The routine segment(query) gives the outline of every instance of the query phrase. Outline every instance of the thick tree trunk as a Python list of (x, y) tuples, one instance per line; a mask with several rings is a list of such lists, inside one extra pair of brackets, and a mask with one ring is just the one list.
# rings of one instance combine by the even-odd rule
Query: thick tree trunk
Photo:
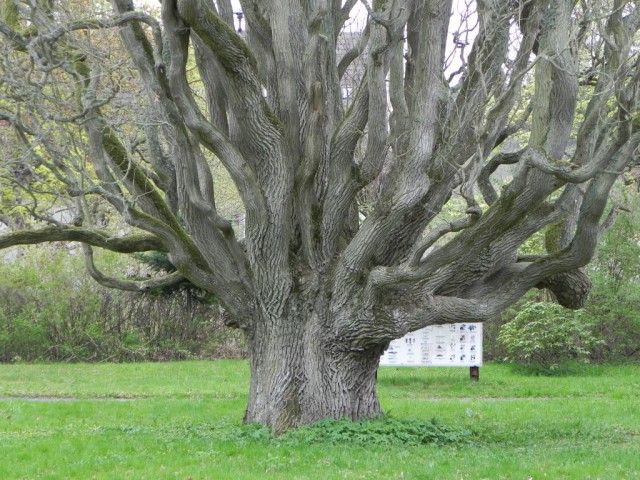
[(251, 371), (251, 385), (245, 422), (256, 422), (270, 426), (276, 434), (294, 427), (328, 418), (360, 420), (377, 416), (381, 411), (376, 392), (376, 374), (383, 347), (354, 352), (341, 347), (329, 328), (320, 319), (327, 316), (313, 312), (307, 316), (293, 315), (285, 316), (266, 326), (256, 328), (248, 334)]

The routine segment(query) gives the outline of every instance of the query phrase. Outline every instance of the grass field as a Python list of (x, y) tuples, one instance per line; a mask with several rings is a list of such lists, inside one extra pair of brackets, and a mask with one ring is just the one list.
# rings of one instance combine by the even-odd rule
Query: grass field
[(314, 442), (271, 439), (263, 429), (241, 425), (248, 387), (248, 365), (242, 361), (191, 362), (170, 363), (106, 364), (0, 365), (0, 479), (383, 479), (523, 479), (640, 479), (640, 366), (587, 367), (576, 376), (534, 377), (512, 372), (506, 365), (488, 365), (481, 369), (481, 382), (469, 382), (467, 369), (438, 369), (382, 368), (379, 375), (379, 393), (384, 410), (396, 419), (437, 419), (446, 425), (472, 432), (463, 443), (440, 445), (372, 445), (344, 442)]

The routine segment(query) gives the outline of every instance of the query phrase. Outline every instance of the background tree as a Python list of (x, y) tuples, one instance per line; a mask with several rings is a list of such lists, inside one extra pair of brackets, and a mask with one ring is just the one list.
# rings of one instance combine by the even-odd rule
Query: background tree
[[(377, 0), (367, 6), (369, 21), (358, 46), (339, 57), (336, 50), (340, 34), (356, 1), (240, 1), (246, 22), (244, 39), (235, 32), (230, 1), (162, 0), (160, 18), (136, 10), (131, 0), (114, 0), (110, 3), (5, 1), (1, 25), (3, 57), (0, 119), (11, 126), (22, 151), (17, 163), (32, 176), (46, 170), (51, 185), (24, 203), (30, 214), (48, 224), (0, 235), (0, 247), (59, 240), (83, 242), (88, 270), (101, 284), (136, 291), (187, 280), (221, 299), (230, 325), (244, 330), (248, 341), (252, 378), (245, 420), (269, 424), (276, 432), (327, 417), (361, 419), (381, 413), (374, 387), (379, 356), (391, 340), (426, 325), (490, 319), (532, 288), (549, 288), (564, 307), (579, 308), (585, 301), (591, 284), (580, 268), (589, 262), (602, 231), (612, 222), (614, 212), (604, 219), (608, 194), (617, 178), (637, 160), (638, 54), (634, 41), (640, 20), (636, 2), (571, 0), (485, 1), (469, 5), (464, 24), (477, 17), (475, 37), (463, 26), (453, 37), (454, 55), (448, 55), (452, 0)], [(124, 253), (154, 250), (168, 253), (176, 272), (140, 283), (108, 277), (92, 261), (93, 246)], [(214, 157), (224, 166), (237, 190), (247, 215), (244, 239), (219, 212), (211, 167)], [(365, 67), (362, 74), (346, 109), (340, 80), (356, 58)], [(549, 231), (546, 254), (519, 256), (519, 246), (542, 229)], [(490, 179), (501, 164), (516, 165), (511, 181), (499, 188)], [(467, 208), (456, 220), (440, 221), (443, 208), (463, 198)], [(41, 203), (42, 196), (62, 202), (71, 214), (56, 218)], [(575, 120), (579, 85), (590, 89), (589, 105)], [(132, 228), (123, 235), (109, 229), (108, 218), (118, 215)], [(526, 140), (517, 152), (501, 148), (514, 136)], [(528, 80), (535, 86), (529, 100), (521, 91)], [(452, 58), (462, 58), (458, 71), (448, 74)]]

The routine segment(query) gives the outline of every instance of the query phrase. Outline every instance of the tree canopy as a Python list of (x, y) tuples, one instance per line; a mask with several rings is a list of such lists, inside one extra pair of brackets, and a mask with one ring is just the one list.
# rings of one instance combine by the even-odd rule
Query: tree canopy
[[(616, 208), (606, 209), (616, 179), (631, 172), (638, 162), (639, 10), (636, 2), (619, 0), (487, 0), (463, 3), (450, 0), (242, 0), (243, 32), (237, 32), (230, 0), (162, 0), (157, 11), (129, 0), (98, 1), (3, 0), (0, 28), (3, 59), (0, 74), (0, 133), (6, 139), (0, 166), (1, 220), (13, 229), (0, 235), (0, 247), (56, 241), (83, 242), (88, 271), (100, 284), (140, 291), (186, 280), (219, 297), (230, 325), (245, 330), (249, 344), (253, 380), (246, 420), (266, 423), (278, 431), (326, 417), (362, 419), (380, 413), (374, 386), (379, 356), (390, 340), (427, 325), (490, 319), (534, 288), (549, 288), (564, 307), (579, 308), (586, 302), (591, 283), (581, 268), (591, 260), (598, 240), (615, 218)], [(176, 271), (142, 282), (111, 278), (98, 270), (93, 261), (93, 247), (127, 253), (165, 251)], [(237, 190), (247, 222), (242, 233), (217, 201), (219, 182), (211, 169), (218, 161)], [(522, 255), (521, 246), (540, 231), (546, 233), (544, 254)], [(350, 14), (358, 3), (369, 13), (363, 30), (351, 26)]]

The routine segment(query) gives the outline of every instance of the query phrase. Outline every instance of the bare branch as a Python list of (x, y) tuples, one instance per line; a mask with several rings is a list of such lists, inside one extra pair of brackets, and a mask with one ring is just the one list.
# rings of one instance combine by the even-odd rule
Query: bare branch
[(620, 149), (611, 151), (581, 167), (570, 162), (562, 161), (552, 161), (544, 153), (537, 149), (533, 148), (528, 148), (523, 156), (524, 160), (528, 164), (537, 168), (544, 173), (550, 174), (565, 182), (572, 183), (583, 183), (599, 174), (604, 174), (618, 176), (623, 173), (623, 169), (617, 170), (611, 167), (620, 163), (621, 158), (623, 166), (631, 163), (638, 154), (636, 150), (640, 142), (640, 134), (636, 134), (633, 138)]
[(97, 19), (75, 22), (65, 25), (61, 25), (55, 28), (48, 33), (39, 35), (35, 37), (30, 42), (34, 44), (43, 43), (51, 43), (56, 41), (64, 35), (70, 32), (78, 30), (88, 30), (110, 28), (124, 25), (131, 22), (139, 22), (147, 24), (151, 28), (155, 44), (154, 57), (158, 65), (162, 63), (162, 50), (163, 46), (161, 29), (157, 20), (153, 17), (142, 12), (134, 11), (130, 11), (105, 20)]
[[(408, 260), (399, 266), (389, 267), (376, 267), (370, 272), (368, 283), (369, 295), (375, 295), (379, 289), (395, 284), (407, 282), (415, 282), (425, 278), (431, 274), (431, 270), (420, 267), (424, 253), (446, 234), (460, 231), (470, 227), (477, 223), (482, 213), (479, 208), (471, 208), (467, 210), (468, 216), (455, 221), (440, 225), (432, 229), (414, 248), (409, 256)], [(429, 261), (425, 258), (424, 262)]]
[(467, 209), (468, 217), (444, 224), (439, 226), (430, 231), (427, 235), (414, 249), (410, 257), (410, 265), (415, 267), (419, 264), (425, 251), (432, 246), (442, 237), (448, 233), (458, 232), (475, 224), (479, 219), (482, 214), (481, 208), (476, 207)]
[(370, 25), (368, 24), (358, 39), (355, 45), (345, 53), (340, 60), (338, 66), (338, 75), (340, 79), (342, 79), (350, 66), (354, 61), (362, 55), (366, 48), (369, 41), (370, 31)]
[(614, 205), (610, 210), (608, 215), (606, 219), (604, 220), (600, 226), (599, 235), (601, 237), (608, 231), (613, 227), (618, 216), (620, 211), (623, 211), (629, 213), (632, 211), (626, 207), (619, 205)]
[(492, 157), (482, 169), (478, 178), (478, 185), (486, 203), (491, 206), (498, 198), (498, 195), (491, 183), (490, 177), (500, 165), (505, 165), (514, 164), (518, 162), (524, 152), (524, 149), (516, 152), (505, 154), (501, 153)]
[(180, 273), (176, 272), (168, 274), (163, 277), (142, 281), (127, 281), (119, 280), (115, 278), (107, 276), (100, 272), (95, 265), (93, 258), (93, 249), (87, 243), (82, 244), (85, 260), (86, 270), (92, 278), (102, 285), (109, 288), (116, 288), (121, 290), (130, 291), (143, 292), (158, 288), (161, 288), (176, 285), (185, 280), (185, 279)]
[(18, 245), (30, 245), (51, 242), (72, 241), (81, 242), (119, 253), (129, 253), (149, 251), (167, 251), (166, 245), (156, 236), (143, 234), (120, 236), (122, 237), (113, 236), (106, 232), (102, 232), (74, 226), (64, 226), (60, 227), (46, 227), (34, 230), (20, 230), (0, 235), (0, 249)]
[(4, 35), (9, 41), (11, 41), (15, 48), (20, 51), (26, 52), (28, 43), (27, 39), (4, 22), (0, 21), (0, 34)]

